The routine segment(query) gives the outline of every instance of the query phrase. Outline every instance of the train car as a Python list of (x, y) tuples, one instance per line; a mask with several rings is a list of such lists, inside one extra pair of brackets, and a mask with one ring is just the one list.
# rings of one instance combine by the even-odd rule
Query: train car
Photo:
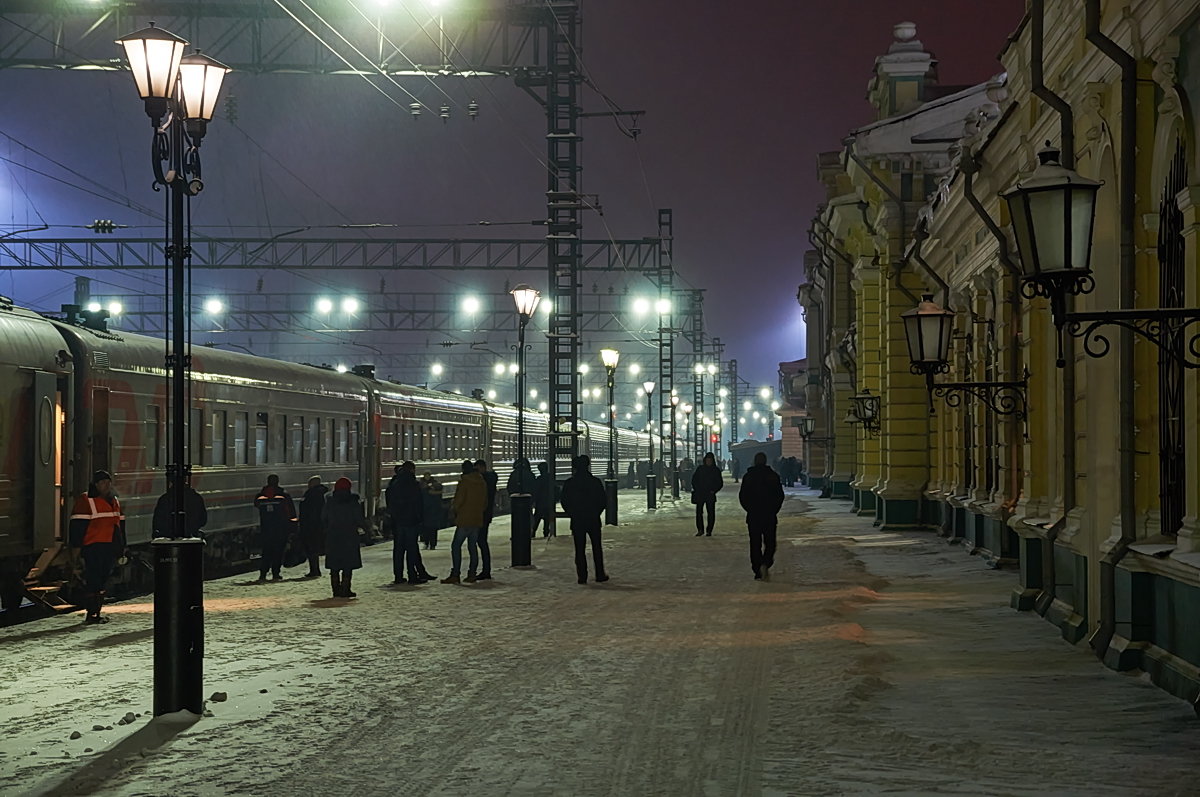
[(21, 580), (43, 550), (54, 545), (64, 532), (62, 506), (68, 470), (71, 466), (68, 418), (73, 399), (73, 359), (60, 333), (41, 316), (13, 305), (6, 297), (0, 297), (0, 484), (0, 597), (6, 607), (19, 604), (23, 592)]
[(729, 446), (731, 460), (736, 461), (738, 465), (737, 473), (743, 473), (752, 466), (754, 457), (757, 453), (762, 452), (766, 454), (768, 464), (775, 468), (775, 463), (782, 455), (782, 440), (753, 440), (747, 439)]
[[(186, 423), (192, 484), (207, 502), (206, 573), (213, 575), (249, 570), (255, 565), (258, 516), (252, 501), (269, 474), (275, 474), (298, 502), (311, 475), (330, 483), (342, 476), (352, 479), (371, 517), (380, 517), (382, 493), (397, 464), (410, 459), (444, 484), (446, 498), (453, 496), (463, 459), (489, 459), (500, 478), (501, 494), (517, 452), (517, 409), (376, 379), (368, 368), (349, 373), (207, 348), (192, 351)], [(113, 593), (148, 590), (152, 577), (148, 556), (154, 505), (165, 490), (170, 448), (170, 395), (163, 340), (109, 331), (85, 318), (53, 319), (25, 310), (0, 296), (0, 582), (0, 604), (6, 609), (18, 607), (28, 594), (47, 599), (51, 584), (71, 583), (78, 562), (62, 554), (68, 508), (97, 469), (110, 471), (124, 510), (132, 561), (113, 574)], [(593, 471), (602, 476), (608, 467), (608, 427), (580, 422), (579, 450), (593, 452)], [(525, 453), (532, 462), (545, 457), (548, 416), (525, 411)], [(645, 434), (623, 431), (618, 434), (618, 461), (650, 446)]]

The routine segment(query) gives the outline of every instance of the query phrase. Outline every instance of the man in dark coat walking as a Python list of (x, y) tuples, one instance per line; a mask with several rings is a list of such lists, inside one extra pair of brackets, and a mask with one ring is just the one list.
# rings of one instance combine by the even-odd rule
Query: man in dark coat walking
[[(415, 585), (427, 583), (419, 549), (419, 537), (424, 517), (424, 497), (416, 476), (415, 463), (406, 461), (395, 467), (395, 474), (390, 481), (385, 493), (386, 506), (393, 533), (393, 565), (394, 585), (409, 583)], [(406, 557), (408, 576), (407, 583), (404, 575)]]
[(324, 530), (321, 519), (328, 489), (322, 482), (320, 476), (315, 475), (310, 478), (299, 509), (299, 536), (309, 564), (309, 570), (305, 578), (317, 578), (321, 576), (319, 558), (324, 552)]
[(282, 580), (281, 571), (283, 555), (288, 535), (297, 519), (295, 508), (290, 495), (279, 486), (279, 475), (268, 475), (268, 482), (259, 492), (254, 501), (260, 515), (261, 549), (261, 557), (259, 582), (265, 582), (269, 570), (272, 574), (272, 580), (277, 581)]
[(601, 534), (602, 525), (601, 516), (606, 508), (607, 496), (603, 483), (590, 472), (590, 456), (580, 455), (573, 460), (573, 476), (563, 484), (561, 499), (563, 509), (570, 518), (575, 550), (575, 560), (579, 584), (586, 584), (588, 576), (586, 552), (586, 542), (590, 537), (597, 582), (607, 582), (609, 578), (604, 567)]
[(746, 520), (750, 542), (750, 557), (755, 579), (769, 580), (769, 569), (773, 566), (776, 547), (777, 515), (784, 500), (784, 494), (779, 475), (767, 465), (766, 453), (760, 452), (755, 455), (754, 464), (743, 476), (739, 493), (739, 501), (746, 513)]
[[(704, 455), (702, 463), (694, 472), (691, 480), (692, 502), (696, 507), (696, 536), (711, 536), (715, 523), (715, 513), (716, 493), (722, 489), (723, 481), (720, 470), (716, 467), (714, 454), (710, 452)], [(707, 524), (704, 523), (704, 512), (707, 508)]]

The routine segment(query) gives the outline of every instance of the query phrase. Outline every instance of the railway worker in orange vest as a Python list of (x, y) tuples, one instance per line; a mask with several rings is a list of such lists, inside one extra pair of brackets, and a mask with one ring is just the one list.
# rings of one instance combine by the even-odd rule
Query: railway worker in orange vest
[(84, 603), (87, 613), (84, 621), (90, 625), (109, 621), (100, 615), (105, 586), (113, 568), (125, 547), (124, 516), (112, 486), (111, 474), (99, 469), (93, 475), (88, 491), (76, 499), (69, 523), (69, 542), (72, 547), (81, 548), (84, 563), (85, 583)]
[(293, 532), (293, 527), (298, 521), (297, 513), (290, 495), (279, 486), (279, 475), (270, 474), (267, 483), (259, 492), (253, 503), (260, 512), (261, 549), (260, 572), (259, 583), (265, 582), (269, 570), (274, 581), (282, 581), (281, 571), (283, 556), (289, 534)]

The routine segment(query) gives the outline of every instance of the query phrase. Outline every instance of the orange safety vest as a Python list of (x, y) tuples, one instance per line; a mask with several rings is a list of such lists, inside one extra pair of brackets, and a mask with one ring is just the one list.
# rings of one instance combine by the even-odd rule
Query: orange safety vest
[(96, 543), (113, 543), (121, 523), (125, 518), (121, 510), (119, 502), (115, 497), (110, 501), (102, 497), (90, 497), (85, 493), (77, 498), (70, 520), (87, 520), (88, 524), (83, 541), (84, 546)]

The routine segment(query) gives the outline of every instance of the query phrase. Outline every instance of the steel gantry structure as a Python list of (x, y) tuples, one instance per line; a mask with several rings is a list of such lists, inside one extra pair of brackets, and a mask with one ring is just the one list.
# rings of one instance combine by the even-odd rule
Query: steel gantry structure
[[(585, 247), (580, 235), (582, 211), (596, 204), (582, 193), (579, 124), (585, 115), (579, 97), (584, 71), (580, 62), (582, 17), (580, 0), (509, 0), (501, 5), (468, 0), (457, 4), (451, 14), (418, 15), (406, 4), (367, 13), (356, 3), (327, 0), (206, 0), (132, 0), (111, 4), (8, 0), (0, 8), (0, 68), (124, 69), (110, 43), (139, 19), (149, 17), (193, 41), (207, 42), (206, 53), (239, 71), (253, 73), (350, 74), (393, 81), (403, 75), (435, 80), (453, 77), (502, 77), (511, 79), (543, 106), (547, 125), (547, 232), (544, 243), (551, 309), (548, 328), (552, 425), (549, 444), (550, 462), (576, 454), (578, 431), (579, 295)], [(449, 106), (431, 109), (413, 95), (412, 113), (449, 114)], [(217, 256), (205, 262), (195, 253), (194, 264), (222, 262)], [(478, 113), (478, 105), (472, 101), (467, 113)], [(602, 115), (622, 115), (623, 111), (606, 111)], [(270, 257), (261, 251), (246, 254)]]

